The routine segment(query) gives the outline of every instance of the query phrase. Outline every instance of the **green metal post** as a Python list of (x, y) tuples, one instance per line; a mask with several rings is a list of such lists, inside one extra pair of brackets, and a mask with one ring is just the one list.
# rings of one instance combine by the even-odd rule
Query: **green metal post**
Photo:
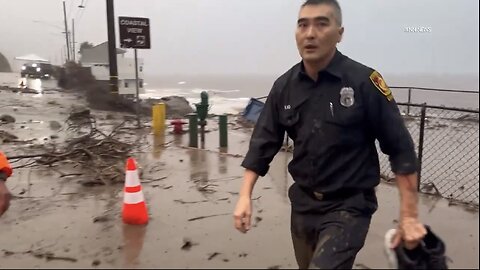
[(206, 91), (202, 91), (201, 94), (201, 104), (203, 105), (207, 105), (208, 107), (208, 93)]
[(207, 123), (206, 119), (208, 114), (208, 106), (209, 108), (208, 99), (208, 93), (202, 90), (201, 95), (201, 103), (197, 104), (195, 104), (197, 113), (198, 115), (200, 128), (201, 128), (200, 132), (202, 147), (203, 149), (205, 142), (205, 127)]
[(189, 123), (189, 147), (193, 147), (198, 148), (198, 121), (197, 114), (193, 113), (189, 114), (188, 113)]
[(228, 135), (227, 128), (228, 122), (227, 115), (225, 114), (219, 116), (219, 125), (220, 147), (228, 147)]

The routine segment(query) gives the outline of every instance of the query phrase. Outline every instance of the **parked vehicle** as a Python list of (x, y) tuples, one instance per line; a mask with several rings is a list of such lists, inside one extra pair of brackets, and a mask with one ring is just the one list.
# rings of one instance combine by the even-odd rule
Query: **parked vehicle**
[(47, 63), (39, 63), (36, 62), (32, 63), (24, 64), (21, 69), (21, 77), (32, 78), (49, 79), (52, 77), (53, 71), (53, 67), (51, 64)]

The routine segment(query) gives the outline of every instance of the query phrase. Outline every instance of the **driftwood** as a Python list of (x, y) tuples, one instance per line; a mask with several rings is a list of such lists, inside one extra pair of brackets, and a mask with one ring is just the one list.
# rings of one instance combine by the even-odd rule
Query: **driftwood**
[(203, 216), (196, 217), (188, 219), (188, 221), (192, 221), (199, 220), (207, 218), (222, 216), (230, 215), (230, 213), (226, 213), (222, 214), (218, 214)]
[[(60, 177), (75, 176), (84, 176), (87, 185), (99, 185), (112, 184), (118, 182), (123, 182), (124, 169), (124, 163), (130, 152), (133, 148), (133, 145), (122, 141), (118, 138), (127, 120), (117, 126), (108, 134), (106, 134), (97, 128), (95, 118), (91, 115), (89, 110), (78, 110), (75, 112), (71, 112), (66, 122), (67, 126), (67, 131), (72, 132), (78, 136), (75, 136), (61, 145), (55, 145), (49, 149), (45, 145), (42, 152), (31, 154), (11, 156), (6, 157), (13, 163), (17, 162), (21, 160), (22, 165), (18, 165), (13, 169), (43, 166), (59, 173)], [(56, 164), (73, 164), (74, 172), (61, 172), (55, 169)]]

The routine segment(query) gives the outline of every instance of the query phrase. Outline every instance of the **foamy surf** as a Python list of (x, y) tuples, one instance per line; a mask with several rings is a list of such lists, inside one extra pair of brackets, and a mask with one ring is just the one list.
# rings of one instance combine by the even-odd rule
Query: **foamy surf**
[(191, 90), (192, 93), (199, 94), (204, 91), (208, 93), (210, 95), (212, 95), (234, 93), (240, 92), (240, 90), (236, 89), (231, 90), (227, 90), (209, 89), (197, 89), (199, 88)]
[[(244, 111), (245, 107), (248, 105), (250, 98), (226, 98), (214, 96), (209, 98), (210, 109), (209, 110), (209, 114), (213, 114), (217, 115), (224, 114), (237, 114)], [(200, 98), (186, 98), (194, 108), (194, 104), (200, 102)]]
[(194, 110), (195, 108), (195, 104), (200, 102), (200, 94), (203, 90), (209, 94), (210, 114), (237, 114), (243, 111), (248, 104), (250, 97), (230, 98), (228, 94), (237, 92), (240, 90), (228, 90), (206, 89), (198, 89), (200, 88), (190, 89), (171, 88), (169, 89), (146, 89), (144, 94), (139, 95), (141, 99), (159, 99), (168, 96), (180, 96), (186, 98)]

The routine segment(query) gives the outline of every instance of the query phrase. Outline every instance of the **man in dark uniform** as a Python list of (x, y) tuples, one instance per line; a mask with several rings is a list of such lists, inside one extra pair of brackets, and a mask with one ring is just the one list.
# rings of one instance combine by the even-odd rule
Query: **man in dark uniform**
[(395, 174), (400, 194), (400, 219), (397, 235), (392, 247), (402, 242), (413, 249), (426, 234), (425, 227), (419, 222), (417, 206), (417, 162), (413, 141), (406, 127), (390, 90), (378, 72), (346, 57), (336, 49), (336, 44), (340, 42), (343, 34), (341, 8), (336, 0), (308, 0), (301, 6), (296, 33), (297, 46), (303, 61), (290, 69), (275, 82), (253, 132), (248, 152), (241, 166), (246, 168), (243, 182), (234, 214), (235, 227), (243, 233), (249, 230), (252, 210), (251, 195), (256, 180), (267, 173), (270, 163), (281, 147), (286, 132), (294, 143), (293, 161), (287, 166), (295, 182), (288, 191), (292, 206), (291, 221), (291, 231), (296, 258), (300, 268), (351, 268), (359, 250), (363, 247), (372, 215), (377, 210), (377, 202), (374, 188), (379, 184), (380, 178), (379, 162), (375, 144), (378, 139), (382, 151), (389, 156), (392, 170)]

